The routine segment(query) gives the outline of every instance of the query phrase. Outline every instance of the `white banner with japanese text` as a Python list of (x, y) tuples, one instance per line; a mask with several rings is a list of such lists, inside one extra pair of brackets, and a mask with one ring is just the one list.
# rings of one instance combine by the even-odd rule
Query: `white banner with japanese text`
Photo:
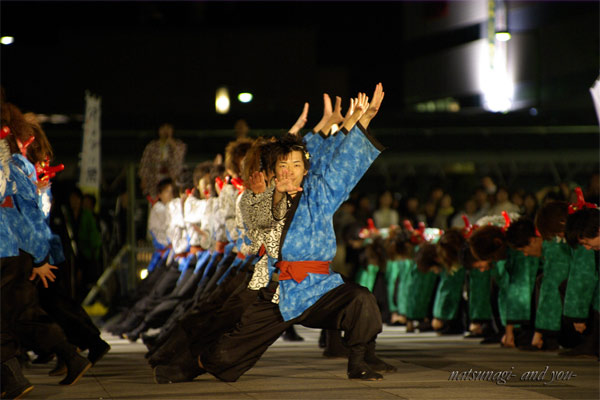
[(81, 164), (79, 182), (79, 187), (84, 194), (93, 194), (96, 198), (96, 209), (98, 209), (100, 201), (99, 197), (101, 178), (101, 131), (100, 127), (101, 115), (101, 98), (93, 95), (86, 91), (85, 98), (86, 107), (85, 108), (85, 117), (83, 127), (83, 140), (81, 158)]

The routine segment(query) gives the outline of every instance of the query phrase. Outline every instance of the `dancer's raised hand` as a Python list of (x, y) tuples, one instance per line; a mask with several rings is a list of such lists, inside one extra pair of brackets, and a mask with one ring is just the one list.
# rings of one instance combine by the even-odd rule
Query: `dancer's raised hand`
[(334, 124), (338, 125), (343, 122), (344, 118), (341, 111), (342, 109), (342, 100), (340, 96), (336, 96), (335, 106), (332, 113), (330, 117), (320, 131), (326, 135), (330, 135), (331, 128)]
[(313, 133), (318, 133), (323, 127), (333, 112), (332, 107), (331, 100), (328, 94), (324, 92), (323, 97), (324, 106), (323, 111), (323, 115), (321, 119), (317, 125), (313, 128)]
[(275, 178), (276, 191), (281, 194), (288, 193), (292, 194), (299, 191), (303, 190), (301, 186), (296, 186), (293, 182), (291, 176), (285, 168), (281, 170), (279, 178)]
[(377, 83), (372, 99), (365, 113), (361, 116), (359, 121), (364, 128), (366, 129), (371, 121), (375, 116), (378, 112), (384, 97), (383, 87), (381, 83)]
[(296, 134), (303, 128), (307, 121), (307, 117), (309, 108), (309, 104), (307, 101), (305, 104), (304, 102), (303, 110), (298, 119), (290, 129), (289, 132), (291, 134)]
[(266, 189), (266, 184), (265, 177), (263, 173), (258, 171), (255, 171), (251, 176), (250, 174), (248, 185), (249, 189), (255, 194), (259, 194), (264, 192)]
[(351, 130), (361, 117), (363, 116), (364, 108), (368, 103), (366, 94), (359, 92), (358, 96), (354, 103), (354, 112), (350, 116), (350, 117), (345, 120), (342, 128), (348, 131)]

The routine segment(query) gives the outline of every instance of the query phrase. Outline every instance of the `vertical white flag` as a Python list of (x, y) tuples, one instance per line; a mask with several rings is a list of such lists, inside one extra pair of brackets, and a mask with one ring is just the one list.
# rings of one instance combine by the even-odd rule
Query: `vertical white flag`
[(99, 206), (99, 197), (101, 177), (101, 132), (100, 128), (101, 112), (101, 98), (93, 95), (86, 91), (85, 98), (86, 105), (85, 112), (85, 118), (83, 128), (83, 140), (81, 158), (81, 165), (79, 181), (79, 186), (83, 193), (95, 194), (97, 207)]

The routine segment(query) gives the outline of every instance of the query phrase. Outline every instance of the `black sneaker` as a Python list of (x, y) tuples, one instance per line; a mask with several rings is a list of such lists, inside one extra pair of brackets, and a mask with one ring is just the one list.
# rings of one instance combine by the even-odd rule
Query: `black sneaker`
[(67, 368), (67, 375), (64, 379), (59, 382), (59, 384), (64, 385), (72, 385), (76, 383), (84, 374), (88, 370), (92, 367), (92, 363), (84, 357), (78, 355), (74, 355), (70, 360), (66, 360)]
[(303, 338), (297, 334), (297, 333), (293, 327), (291, 327), (282, 334), (282, 336), (283, 340), (288, 341), (298, 342), (299, 341), (304, 341), (304, 338)]
[(19, 360), (15, 356), (5, 362), (3, 362), (1, 366), (2, 380), (2, 386), (1, 399), (19, 399), (32, 390), (33, 386), (23, 374)]
[(89, 349), (87, 359), (94, 365), (107, 354), (111, 347), (108, 343), (101, 339), (100, 341)]
[(155, 383), (160, 384), (167, 384), (185, 382), (189, 382), (193, 380), (193, 377), (190, 378), (182, 369), (177, 366), (163, 365), (157, 365), (153, 370), (154, 379)]
[(347, 372), (348, 379), (355, 379), (371, 381), (382, 380), (384, 376), (374, 371), (366, 362), (362, 362), (351, 366), (349, 364), (349, 368)]

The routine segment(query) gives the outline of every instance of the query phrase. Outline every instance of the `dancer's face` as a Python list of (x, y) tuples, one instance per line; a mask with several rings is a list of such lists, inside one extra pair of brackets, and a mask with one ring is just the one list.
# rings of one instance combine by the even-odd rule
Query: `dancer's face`
[(600, 251), (600, 233), (599, 231), (599, 235), (594, 238), (581, 238), (579, 239), (579, 243), (587, 249), (590, 250)]
[(473, 261), (472, 267), (482, 272), (483, 272), (490, 269), (490, 263), (487, 261), (475, 261), (474, 263)]
[(542, 247), (543, 239), (540, 237), (533, 237), (529, 239), (529, 245), (516, 249), (522, 251), (525, 256), (542, 257)]
[(163, 204), (168, 204), (173, 198), (173, 189), (172, 185), (167, 185), (163, 190), (158, 196), (160, 200)]
[(303, 178), (307, 173), (307, 171), (304, 165), (303, 154), (301, 151), (293, 151), (278, 160), (276, 164), (275, 172), (277, 179), (281, 179), (282, 171), (287, 170), (288, 176), (292, 182), (296, 186), (300, 186)]

